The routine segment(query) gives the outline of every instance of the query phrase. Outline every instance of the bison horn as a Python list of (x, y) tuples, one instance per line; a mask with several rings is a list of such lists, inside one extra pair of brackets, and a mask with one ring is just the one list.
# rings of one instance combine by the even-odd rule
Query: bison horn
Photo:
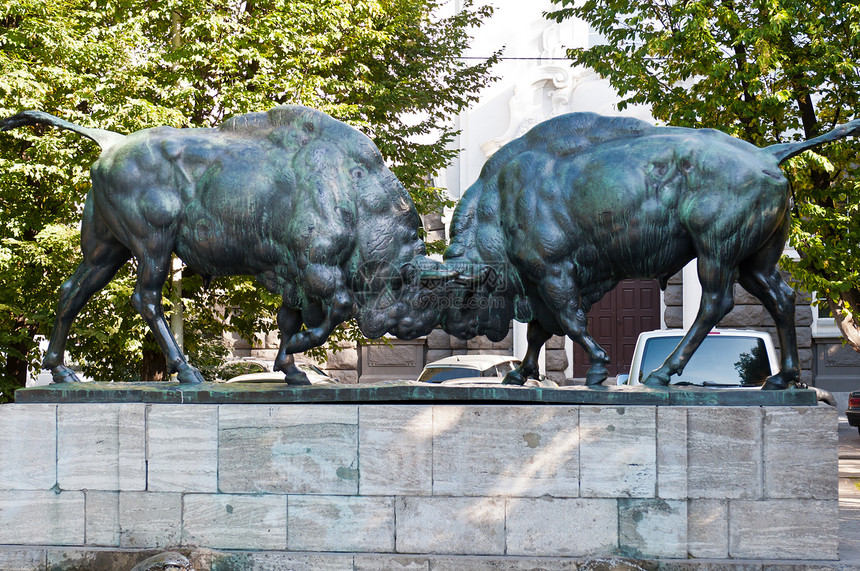
[(420, 271), (419, 280), (423, 283), (442, 283), (454, 280), (458, 280), (460, 277), (460, 273), (454, 270), (438, 268), (440, 269), (425, 269)]

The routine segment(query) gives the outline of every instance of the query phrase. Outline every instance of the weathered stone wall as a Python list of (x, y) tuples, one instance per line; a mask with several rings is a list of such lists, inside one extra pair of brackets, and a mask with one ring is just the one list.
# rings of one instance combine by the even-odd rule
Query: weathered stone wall
[[(769, 331), (778, 351), (779, 344), (774, 321), (758, 300), (736, 283), (734, 287), (734, 309), (716, 326), (720, 328), (750, 329)], [(798, 339), (798, 350), (802, 373), (802, 381), (813, 385), (813, 365), (812, 312), (810, 297), (802, 292), (798, 292), (796, 303), (795, 320)], [(668, 286), (664, 293), (665, 311), (664, 315), (666, 328), (683, 328), (683, 283), (680, 272), (668, 280)], [(784, 273), (783, 278), (789, 279)]]
[(73, 558), (75, 552), (176, 547), (184, 549), (248, 550), (272, 563), (309, 559), (353, 565), (357, 558), (423, 558), (480, 555), (490, 557), (583, 557), (619, 554), (649, 558), (704, 558), (837, 559), (838, 524), (836, 411), (830, 407), (725, 407), (444, 405), (236, 405), (90, 404), (11, 404), (0, 408), (0, 569), (14, 569), (9, 561)]

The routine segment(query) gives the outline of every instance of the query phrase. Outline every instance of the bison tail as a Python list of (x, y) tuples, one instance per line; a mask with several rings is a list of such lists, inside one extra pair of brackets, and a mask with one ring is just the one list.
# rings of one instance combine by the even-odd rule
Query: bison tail
[(776, 158), (779, 165), (791, 158), (805, 151), (826, 143), (839, 140), (846, 137), (860, 134), (860, 119), (856, 119), (840, 126), (825, 134), (805, 141), (790, 143), (773, 145), (765, 148), (770, 154)]
[(124, 139), (125, 135), (102, 129), (94, 129), (83, 127), (41, 111), (27, 110), (10, 117), (0, 120), (0, 131), (8, 131), (23, 126), (42, 124), (61, 128), (75, 132), (92, 140), (98, 144), (102, 150), (106, 150)]

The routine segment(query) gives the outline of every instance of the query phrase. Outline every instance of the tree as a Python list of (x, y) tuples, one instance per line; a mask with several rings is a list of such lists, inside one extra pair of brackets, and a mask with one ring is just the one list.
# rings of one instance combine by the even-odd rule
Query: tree
[[(447, 204), (444, 192), (429, 185), (430, 176), (452, 159), (453, 116), (476, 99), (477, 92), (493, 79), (488, 71), (497, 58), (468, 63), (458, 57), (470, 43), (469, 30), (492, 12), (490, 8), (475, 8), (469, 0), (455, 16), (440, 17), (441, 0), (356, 0), (348, 3), (319, 0), (172, 0), (156, 3), (140, 0), (0, 0), (0, 115), (7, 116), (24, 109), (41, 109), (79, 124), (126, 132), (164, 124), (176, 127), (211, 126), (234, 114), (268, 109), (278, 104), (299, 103), (317, 108), (350, 123), (372, 137), (423, 213), (432, 212)], [(0, 137), (0, 315), (0, 400), (25, 381), (27, 367), (37, 368), (36, 336), (49, 334), (57, 291), (77, 263), (77, 227), (88, 184), (87, 168), (99, 154), (95, 144), (59, 130), (24, 129)], [(143, 323), (127, 302), (133, 286), (133, 261), (83, 310), (74, 327), (69, 353), (96, 379), (139, 379), (146, 355), (157, 350)], [(225, 351), (218, 343), (225, 328), (247, 336), (275, 329), (273, 317), (281, 301), (246, 278), (220, 279), (211, 290), (186, 271), (182, 285), (182, 299), (189, 322), (186, 351), (198, 365), (216, 364)], [(417, 142), (420, 135), (435, 136), (433, 144)], [(221, 308), (242, 308), (228, 316)]]
[[(860, 104), (860, 10), (855, 2), (820, 0), (689, 0), (645, 0), (635, 3), (618, 0), (552, 0), (560, 7), (547, 15), (559, 22), (572, 17), (582, 18), (605, 38), (605, 44), (568, 50), (574, 64), (588, 66), (610, 82), (622, 97), (619, 109), (635, 103), (649, 105), (655, 119), (677, 126), (717, 128), (760, 146), (814, 137), (857, 117)], [(796, 196), (790, 242), (801, 255), (797, 261), (784, 257), (782, 264), (807, 291), (814, 292), (831, 309), (847, 342), (860, 352), (860, 163), (857, 159), (860, 142), (847, 140), (804, 153), (787, 164), (787, 173)]]

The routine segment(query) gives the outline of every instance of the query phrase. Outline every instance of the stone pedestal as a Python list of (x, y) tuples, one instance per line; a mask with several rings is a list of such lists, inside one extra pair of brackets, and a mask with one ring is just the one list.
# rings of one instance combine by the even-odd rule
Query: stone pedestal
[(218, 557), (245, 558), (243, 569), (333, 569), (430, 568), (450, 562), (522, 560), (541, 568), (573, 568), (581, 558), (616, 556), (682, 560), (689, 570), (696, 558), (731, 559), (833, 560), (837, 558), (838, 516), (836, 410), (825, 406), (745, 407), (549, 405), (364, 404), (196, 405), (127, 403), (6, 404), (0, 410), (0, 569), (36, 569), (93, 554), (141, 552), (140, 559), (158, 549), (209, 550), (211, 566)]
[(413, 340), (403, 340), (390, 338), (387, 343), (368, 343), (360, 345), (360, 357), (361, 367), (358, 382), (363, 383), (376, 383), (382, 381), (399, 379), (410, 380), (416, 380), (421, 373), (425, 364), (426, 344), (424, 338)]

